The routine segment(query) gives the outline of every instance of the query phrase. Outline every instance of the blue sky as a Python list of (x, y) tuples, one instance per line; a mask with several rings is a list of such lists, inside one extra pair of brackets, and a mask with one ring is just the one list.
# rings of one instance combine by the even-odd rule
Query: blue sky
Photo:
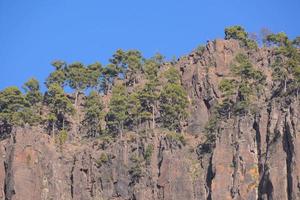
[(114, 51), (119, 48), (128, 49), (140, 49), (147, 57), (159, 52), (169, 58), (186, 54), (199, 45), (216, 38), (223, 38), (225, 27), (238, 24), (243, 26), (250, 32), (259, 32), (262, 27), (266, 27), (275, 32), (284, 31), (292, 38), (300, 34), (300, 0), (181, 0), (153, 0), (149, 1), (135, 0), (15, 0), (0, 0), (0, 89), (13, 85), (21, 86), (29, 77), (37, 77), (42, 83), (52, 70), (51, 61), (57, 59), (64, 60), (68, 62), (81, 61), (86, 64), (98, 61), (105, 64)]

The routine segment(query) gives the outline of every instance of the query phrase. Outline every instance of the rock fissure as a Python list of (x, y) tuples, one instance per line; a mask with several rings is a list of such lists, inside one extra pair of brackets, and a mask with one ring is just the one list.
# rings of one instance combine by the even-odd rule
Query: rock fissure
[(15, 136), (13, 133), (11, 136), (11, 140), (14, 141), (10, 144), (6, 144), (8, 145), (4, 147), (5, 149), (6, 155), (6, 159), (4, 162), (5, 177), (4, 180), (4, 192), (5, 200), (12, 200), (13, 197), (16, 193), (14, 186), (14, 177), (13, 166), (13, 162), (15, 154), (15, 145), (16, 141)]
[(73, 158), (71, 170), (70, 177), (70, 187), (71, 197), (73, 200), (74, 196), (74, 170), (76, 165), (75, 165), (77, 160), (75, 155), (74, 154)]
[(293, 140), (291, 130), (291, 128), (288, 122), (287, 121), (287, 116), (288, 118), (287, 114), (285, 117), (285, 121), (284, 130), (283, 128), (284, 133), (283, 138), (284, 136), (283, 143), (284, 150), (286, 153), (286, 169), (287, 185), (287, 189), (288, 199), (290, 200), (294, 199), (292, 195), (293, 193), (293, 177), (292, 173), (293, 169), (293, 165), (294, 159), (293, 161), (294, 151)]

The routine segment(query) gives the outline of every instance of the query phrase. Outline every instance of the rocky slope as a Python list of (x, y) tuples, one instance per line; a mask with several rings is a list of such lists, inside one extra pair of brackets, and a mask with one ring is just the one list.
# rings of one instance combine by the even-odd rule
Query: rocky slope
[[(276, 86), (272, 81), (270, 65), (274, 60), (274, 51), (270, 48), (262, 48), (258, 50), (245, 51), (236, 40), (218, 40), (208, 43), (201, 53), (195, 52), (180, 59), (176, 65), (182, 74), (182, 82), (187, 91), (190, 102), (189, 117), (184, 135), (185, 141), (179, 139), (166, 131), (158, 129), (141, 134), (129, 133), (122, 139), (112, 138), (80, 139), (76, 137), (70, 139), (61, 146), (57, 145), (54, 140), (40, 129), (35, 127), (15, 128), (10, 138), (0, 141), (0, 199), (7, 200), (89, 200), (128, 199), (145, 200), (149, 199), (166, 200), (194, 200), (256, 199), (271, 200), (300, 199), (300, 140), (298, 136), (300, 132), (300, 118), (299, 99), (291, 95), (278, 98), (274, 97)], [(217, 86), (223, 77), (229, 76), (229, 67), (235, 56), (241, 52), (246, 53), (255, 67), (263, 71), (267, 76), (266, 89), (260, 101), (256, 102), (259, 112), (242, 116), (237, 116), (220, 122), (216, 142), (213, 147), (204, 144), (204, 128), (212, 114), (212, 107), (222, 96)]]

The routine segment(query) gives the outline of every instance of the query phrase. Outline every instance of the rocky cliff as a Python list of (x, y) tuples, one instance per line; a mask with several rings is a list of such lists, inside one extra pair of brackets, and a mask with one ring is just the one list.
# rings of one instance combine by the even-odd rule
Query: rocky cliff
[[(299, 99), (294, 95), (276, 95), (278, 87), (272, 79), (270, 66), (274, 60), (274, 48), (261, 48), (257, 50), (248, 50), (240, 47), (238, 40), (217, 40), (208, 42), (201, 52), (196, 51), (178, 60), (176, 67), (180, 70), (182, 83), (188, 93), (190, 103), (189, 110), (189, 118), (185, 125), (184, 139), (177, 135), (164, 130), (158, 129), (141, 134), (128, 132), (124, 138), (100, 137), (96, 139), (89, 139), (78, 137), (70, 138), (64, 145), (58, 145), (53, 138), (37, 127), (15, 128), (10, 137), (0, 142), (0, 199), (7, 200), (105, 200), (112, 199), (153, 200), (209, 200), (250, 199), (273, 200), (300, 199), (300, 141), (299, 137), (300, 129), (300, 118)], [(223, 97), (218, 86), (222, 78), (230, 76), (230, 66), (235, 56), (241, 52), (247, 55), (254, 67), (263, 71), (266, 76), (266, 85), (262, 96), (255, 104), (257, 109), (255, 113), (235, 116), (219, 121), (216, 137), (214, 144), (205, 143), (205, 127), (212, 115), (212, 107)]]

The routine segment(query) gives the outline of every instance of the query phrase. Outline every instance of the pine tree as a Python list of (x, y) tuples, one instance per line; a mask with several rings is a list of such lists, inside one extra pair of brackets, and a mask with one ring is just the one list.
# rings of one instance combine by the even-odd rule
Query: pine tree
[(239, 40), (241, 46), (244, 46), (250, 49), (257, 49), (257, 44), (255, 40), (249, 38), (248, 35), (248, 34), (243, 27), (239, 26), (230, 26), (232, 27), (227, 27), (225, 30), (225, 39), (227, 40), (232, 39)]
[(152, 120), (152, 129), (156, 128), (155, 127), (157, 107), (157, 103), (159, 96), (158, 86), (158, 82), (152, 81), (148, 81), (145, 85), (142, 91), (139, 92), (139, 97), (140, 103), (142, 107), (142, 113), (141, 111), (142, 117), (142, 119), (148, 121)]
[(66, 67), (67, 76), (67, 80), (68, 84), (71, 88), (75, 90), (75, 106), (77, 109), (77, 105), (78, 97), (79, 93), (86, 89), (89, 84), (89, 76), (88, 71), (84, 66), (83, 64), (79, 62), (75, 62), (75, 63), (68, 65), (67, 69)]
[(187, 109), (186, 111), (188, 104), (187, 95), (185, 91), (181, 85), (177, 83), (167, 83), (167, 84), (163, 89), (160, 96), (161, 121), (163, 122), (164, 127), (169, 128), (167, 129), (178, 131), (182, 131), (182, 124), (183, 120), (185, 120), (187, 116)]
[(55, 71), (51, 73), (48, 77), (46, 81), (46, 86), (49, 87), (50, 85), (55, 83), (61, 85), (59, 86), (64, 87), (66, 79), (66, 73), (65, 69), (66, 67), (66, 63), (62, 61), (55, 61), (51, 63), (52, 65), (55, 69)]
[(137, 92), (132, 92), (128, 97), (128, 107), (127, 111), (128, 113), (127, 117), (126, 122), (131, 129), (133, 128), (137, 131), (138, 130), (141, 123), (142, 118), (141, 117), (142, 108), (141, 103), (139, 99), (139, 93)]
[(171, 130), (180, 131), (182, 131), (182, 122), (186, 119), (187, 115), (187, 110), (188, 102), (187, 95), (184, 89), (181, 85), (180, 81), (180, 77), (179, 73), (174, 67), (170, 67), (165, 73), (165, 77), (167, 81), (166, 85), (164, 86), (160, 95), (160, 104), (161, 120), (163, 124), (163, 126)]
[(180, 82), (180, 75), (177, 69), (175, 69), (172, 65), (168, 70), (164, 72), (164, 76), (168, 83), (174, 83), (179, 84)]
[(124, 77), (125, 77), (125, 76), (127, 69), (126, 62), (127, 56), (126, 52), (121, 49), (118, 49), (113, 55), (113, 56), (110, 60), (109, 58), (110, 63), (114, 65), (114, 67), (118, 73), (122, 73)]
[(101, 91), (106, 95), (108, 91), (110, 91), (113, 85), (114, 85), (114, 81), (116, 77), (117, 77), (120, 72), (120, 69), (114, 64), (108, 64), (107, 66), (102, 69), (102, 73), (100, 77), (100, 91)]
[(29, 103), (29, 106), (25, 108), (23, 112), (25, 120), (28, 124), (34, 125), (38, 124), (41, 120), (41, 114), (40, 116), (41, 106), (43, 105), (41, 105), (43, 97), (42, 93), (40, 91), (40, 87), (39, 83), (36, 79), (32, 78), (31, 77), (23, 86), (23, 88), (25, 92), (25, 97), (26, 101)]
[(35, 78), (31, 78), (23, 85), (23, 89), (24, 89), (26, 94), (25, 96), (26, 100), (30, 103), (31, 106), (34, 106), (41, 102), (43, 97), (41, 92), (40, 91), (40, 87), (39, 83)]
[(145, 60), (143, 68), (144, 73), (145, 73), (147, 80), (147, 81), (143, 89), (139, 93), (139, 99), (142, 106), (141, 118), (144, 120), (148, 121), (152, 120), (152, 129), (155, 129), (156, 125), (156, 124), (157, 102), (159, 97), (159, 90), (158, 88), (159, 84), (158, 75), (159, 69), (161, 65), (163, 62), (164, 57), (160, 54), (156, 54), (155, 56), (150, 59), (146, 60)]
[(124, 124), (127, 118), (128, 100), (126, 93), (125, 87), (121, 84), (118, 84), (113, 88), (112, 95), (109, 106), (109, 111), (106, 117), (107, 124), (109, 129), (111, 133), (119, 133), (122, 139), (124, 128)]
[(24, 114), (24, 109), (29, 105), (21, 91), (16, 87), (8, 87), (0, 92), (0, 114), (1, 128), (3, 132), (8, 133), (11, 131), (12, 126), (17, 125), (22, 125), (26, 123), (25, 121)]
[(279, 46), (287, 46), (289, 42), (287, 35), (283, 32), (282, 32), (275, 34), (271, 34), (267, 35), (266, 40), (268, 43)]
[(143, 59), (141, 54), (142, 53), (136, 50), (131, 50), (127, 52), (126, 55), (125, 65), (127, 65), (126, 78), (127, 76), (129, 84), (133, 84), (134, 87), (137, 82), (137, 74), (141, 73), (142, 69), (142, 65)]
[[(51, 85), (50, 85), (45, 97), (45, 101), (49, 107), (50, 108), (50, 112), (48, 118), (47, 116), (48, 122), (50, 121), (53, 125), (53, 119), (56, 119), (58, 124), (60, 125), (59, 128), (60, 129), (64, 130), (65, 128), (65, 122), (67, 114), (71, 115), (75, 112), (74, 108), (71, 102), (65, 94), (63, 88), (58, 84), (53, 84)], [(54, 132), (54, 129), (52, 129), (52, 132)], [(51, 127), (54, 128), (54, 126)]]
[(90, 87), (99, 91), (100, 91), (100, 77), (103, 71), (103, 68), (101, 64), (97, 62), (96, 63), (89, 65), (86, 70), (87, 78), (87, 87)]
[(124, 51), (120, 49), (118, 49), (115, 54), (114, 54), (112, 59), (110, 59), (110, 62), (114, 65), (115, 65), (117, 69), (121, 72), (124, 79), (128, 79), (126, 85), (131, 84), (135, 85), (137, 81), (137, 77), (136, 75), (142, 71), (143, 61), (144, 60), (140, 51), (134, 50)]
[(90, 93), (87, 97), (84, 105), (85, 115), (83, 122), (83, 125), (87, 128), (87, 132), (88, 136), (90, 136), (94, 137), (102, 133), (101, 125), (101, 121), (102, 122), (104, 118), (104, 114), (103, 109), (102, 99), (99, 93), (95, 91), (91, 91)]

